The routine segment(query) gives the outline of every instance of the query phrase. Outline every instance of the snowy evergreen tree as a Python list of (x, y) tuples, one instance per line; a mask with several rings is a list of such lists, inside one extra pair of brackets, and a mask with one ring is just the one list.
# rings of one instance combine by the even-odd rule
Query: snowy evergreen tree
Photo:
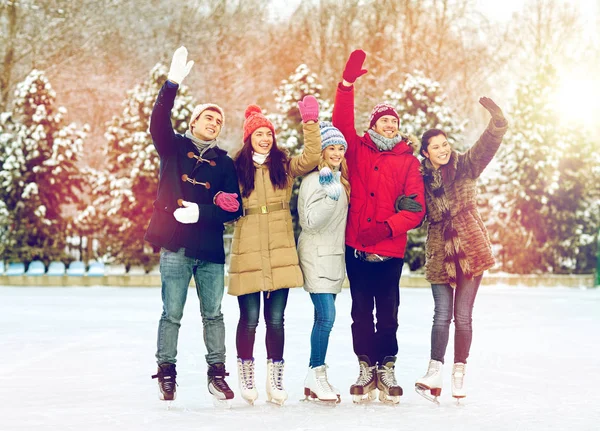
[[(157, 261), (157, 257), (144, 242), (143, 237), (151, 216), (158, 185), (159, 159), (158, 154), (153, 145), (149, 130), (149, 124), (153, 107), (161, 87), (167, 79), (168, 69), (159, 63), (151, 71), (147, 79), (128, 92), (128, 97), (123, 103), (123, 110), (120, 116), (115, 116), (108, 125), (105, 135), (107, 143), (104, 153), (106, 163), (101, 171), (90, 170), (88, 174), (94, 178), (93, 202), (82, 215), (80, 222), (89, 234), (95, 233), (100, 237), (102, 246), (100, 252), (106, 259), (113, 259), (127, 265), (143, 265), (149, 270)], [(180, 86), (172, 113), (173, 128), (178, 133), (185, 133), (194, 107), (194, 102), (186, 86)]]
[(599, 165), (598, 140), (596, 136), (570, 124), (565, 124), (553, 109), (552, 99), (556, 93), (557, 76), (552, 66), (547, 63), (530, 79), (522, 83), (517, 89), (515, 106), (509, 114), (509, 129), (496, 158), (495, 174), (487, 176), (486, 193), (481, 196), (488, 210), (484, 219), (488, 224), (492, 240), (497, 245), (502, 269), (516, 273), (548, 272), (563, 273), (594, 271), (596, 237), (600, 224)]
[[(458, 116), (450, 106), (447, 97), (439, 83), (427, 77), (419, 70), (411, 74), (407, 72), (404, 82), (395, 89), (389, 89), (384, 92), (384, 102), (394, 106), (400, 117), (400, 132), (408, 137), (416, 146), (420, 148), (420, 139), (424, 132), (430, 129), (435, 128), (443, 130), (448, 136), (448, 141), (455, 150), (462, 151), (467, 147), (463, 135), (465, 126), (467, 122), (458, 120)], [(425, 261), (425, 244), (427, 233), (426, 222), (420, 227), (408, 232), (408, 241), (404, 259), (409, 265), (412, 271), (424, 266)]]
[[(297, 102), (302, 100), (307, 95), (313, 95), (319, 102), (319, 121), (331, 121), (332, 111), (332, 104), (327, 100), (321, 98), (322, 86), (319, 82), (318, 76), (314, 73), (304, 64), (300, 64), (288, 79), (283, 80), (278, 88), (274, 93), (277, 111), (266, 116), (272, 121), (276, 131), (277, 144), (288, 151), (291, 157), (301, 153), (303, 146), (302, 121)], [(297, 178), (294, 183), (290, 205), (296, 239), (301, 229), (298, 222), (297, 201), (301, 178)]]
[(56, 106), (56, 95), (43, 71), (33, 70), (22, 83), (17, 85), (12, 113), (5, 113), (0, 116), (0, 200), (4, 202), (5, 212), (11, 221), (9, 228), (5, 233), (9, 246), (4, 252), (4, 259), (16, 261), (30, 261), (34, 259), (42, 259), (47, 263), (52, 260), (65, 258), (65, 248), (70, 217), (65, 210), (66, 205), (78, 203), (82, 188), (82, 182), (77, 165), (81, 154), (83, 141), (88, 128), (78, 129), (75, 124), (65, 124), (66, 108)]

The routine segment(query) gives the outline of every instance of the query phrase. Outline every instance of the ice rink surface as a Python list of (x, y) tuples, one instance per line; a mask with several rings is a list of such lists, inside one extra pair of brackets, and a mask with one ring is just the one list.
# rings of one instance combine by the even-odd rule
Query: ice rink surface
[(342, 390), (342, 403), (335, 408), (303, 402), (303, 382), (307, 369), (313, 313), (309, 295), (300, 288), (291, 291), (286, 312), (285, 385), (290, 398), (282, 408), (265, 402), (265, 370), (264, 323), (261, 318), (255, 349), (259, 398), (255, 406), (249, 406), (239, 397), (235, 364), (235, 330), (239, 313), (236, 298), (226, 295), (223, 302), (226, 327), (228, 381), (236, 393), (230, 410), (215, 407), (206, 389), (205, 351), (196, 290), (190, 288), (180, 335), (178, 361), (178, 397), (169, 410), (157, 397), (157, 382), (149, 377), (156, 372), (155, 353), (157, 324), (161, 311), (160, 288), (56, 288), (0, 287), (0, 351), (3, 358), (0, 376), (0, 431), (29, 430), (91, 431), (102, 430), (146, 431), (225, 430), (297, 431), (312, 430), (336, 431), (357, 430), (600, 430), (600, 289), (528, 288), (482, 286), (475, 304), (473, 345), (465, 379), (468, 396), (458, 407), (450, 396), (450, 373), (452, 358), (452, 335), (446, 358), (444, 387), (439, 408), (414, 393), (414, 381), (427, 370), (433, 302), (429, 289), (401, 289), (400, 325), (398, 335), (400, 348), (396, 369), (397, 380), (405, 391), (399, 406), (387, 406), (376, 401), (367, 405), (354, 405), (347, 391), (358, 375), (358, 365), (352, 350), (350, 327), (350, 292), (345, 288), (336, 300), (337, 314), (327, 357), (330, 381)]

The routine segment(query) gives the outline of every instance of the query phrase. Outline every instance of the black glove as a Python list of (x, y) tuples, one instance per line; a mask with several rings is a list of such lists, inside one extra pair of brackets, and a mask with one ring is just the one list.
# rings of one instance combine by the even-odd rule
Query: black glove
[(498, 127), (502, 127), (506, 124), (506, 120), (500, 107), (491, 99), (487, 97), (480, 97), (479, 102), (491, 115), (495, 125)]
[(416, 193), (409, 196), (401, 195), (397, 198), (395, 204), (395, 208), (396, 212), (403, 210), (413, 212), (420, 212), (423, 208), (421, 204), (413, 199), (417, 197)]

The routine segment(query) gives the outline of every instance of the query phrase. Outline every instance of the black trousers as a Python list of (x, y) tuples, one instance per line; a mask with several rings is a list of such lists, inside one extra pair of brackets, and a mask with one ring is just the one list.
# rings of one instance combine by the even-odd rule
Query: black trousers
[(359, 260), (354, 254), (355, 249), (347, 245), (345, 258), (347, 274), (349, 279), (352, 301), (351, 316), (353, 321), (352, 326), (353, 346), (355, 354), (367, 356), (372, 364), (382, 363), (385, 356), (395, 356), (398, 351), (398, 346), (396, 334), (398, 326), (398, 312), (400, 301), (399, 282), (404, 261), (400, 258), (393, 258), (383, 262), (372, 263)]

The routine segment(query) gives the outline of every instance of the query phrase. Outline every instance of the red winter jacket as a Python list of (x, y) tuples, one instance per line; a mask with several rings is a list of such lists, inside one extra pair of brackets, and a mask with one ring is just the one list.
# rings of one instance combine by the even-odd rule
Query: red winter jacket
[[(401, 141), (390, 151), (380, 151), (372, 141), (368, 133), (361, 136), (357, 135), (354, 125), (354, 90), (339, 84), (336, 94), (332, 122), (343, 134), (348, 144), (346, 155), (349, 171), (351, 189), (350, 204), (346, 232), (346, 244), (356, 249), (386, 256), (403, 258), (407, 240), (407, 232), (420, 224), (425, 214), (424, 184), (420, 171), (420, 163), (413, 153), (412, 149), (405, 141)], [(369, 228), (376, 222), (387, 222), (392, 231), (392, 236), (372, 246), (365, 247), (356, 240), (359, 232)], [(395, 200), (400, 195), (409, 195), (417, 193), (416, 200), (422, 205), (423, 211), (416, 213), (405, 211), (395, 212)]]

